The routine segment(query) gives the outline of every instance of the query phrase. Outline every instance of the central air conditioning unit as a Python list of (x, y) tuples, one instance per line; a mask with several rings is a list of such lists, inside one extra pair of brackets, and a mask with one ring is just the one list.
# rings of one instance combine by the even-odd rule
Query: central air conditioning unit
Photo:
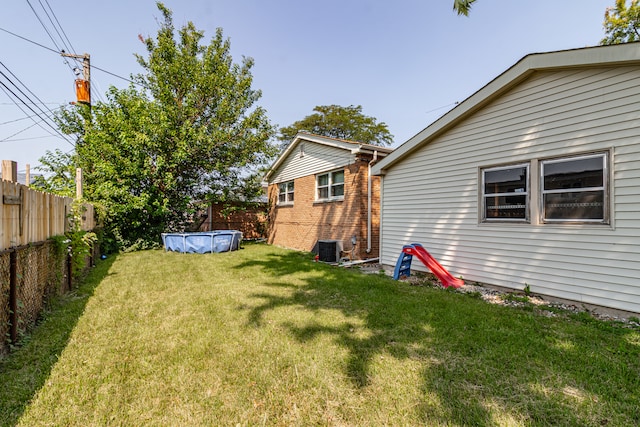
[(340, 261), (340, 253), (343, 249), (342, 241), (336, 240), (319, 240), (317, 245), (318, 251), (318, 259), (321, 261), (334, 263)]

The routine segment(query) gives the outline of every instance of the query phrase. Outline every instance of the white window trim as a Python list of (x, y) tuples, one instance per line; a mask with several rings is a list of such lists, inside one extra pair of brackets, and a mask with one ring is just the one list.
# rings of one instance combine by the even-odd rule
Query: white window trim
[[(344, 180), (344, 169), (341, 168), (326, 172), (322, 173), (316, 175), (315, 180), (315, 202), (321, 202), (343, 200), (344, 198), (345, 183)], [(339, 196), (331, 196), (332, 191), (332, 187), (338, 185), (343, 185), (343, 195)], [(343, 183), (333, 184), (333, 174), (337, 172), (343, 172)], [(328, 175), (328, 184), (325, 186), (319, 186), (318, 184), (320, 176)], [(319, 188), (327, 188), (327, 198), (319, 198)]]
[[(539, 201), (540, 223), (545, 224), (581, 224), (610, 225), (611, 221), (610, 212), (610, 206), (611, 188), (609, 184), (609, 165), (611, 157), (609, 151), (589, 154), (579, 155), (540, 160), (539, 175)], [(545, 191), (544, 186), (544, 166), (547, 164), (560, 163), (580, 159), (588, 159), (590, 158), (602, 158), (603, 168), (603, 185), (600, 187), (587, 187), (575, 189), (569, 189), (551, 190)], [(544, 194), (548, 194), (570, 192), (584, 192), (586, 191), (603, 191), (603, 218), (601, 219), (552, 219), (545, 218)]]
[[(291, 201), (289, 195), (291, 194), (295, 194), (295, 185), (293, 180), (289, 181), (283, 182), (277, 184), (278, 191), (277, 200), (277, 205), (282, 206), (289, 205), (293, 205), (294, 203), (295, 198), (294, 197)], [(283, 194), (285, 194), (285, 200), (283, 201), (280, 200), (281, 190), (281, 186), (285, 186), (288, 190), (288, 185), (291, 184), (293, 185), (293, 191), (287, 191)]]

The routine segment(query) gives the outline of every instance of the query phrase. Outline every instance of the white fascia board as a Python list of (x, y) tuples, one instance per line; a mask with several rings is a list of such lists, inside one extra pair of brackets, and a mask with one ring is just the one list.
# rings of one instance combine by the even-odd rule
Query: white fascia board
[(372, 175), (384, 175), (386, 170), (403, 159), (416, 149), (425, 144), (444, 131), (454, 126), (461, 120), (479, 109), (484, 105), (519, 83), (535, 71), (567, 68), (640, 64), (640, 42), (615, 45), (594, 47), (552, 52), (529, 54), (487, 84), (420, 132), (401, 145), (372, 168)]
[(354, 149), (359, 151), (362, 147), (356, 145), (356, 142), (348, 142), (331, 138), (300, 132), (299, 132), (287, 147), (278, 157), (270, 167), (268, 171), (263, 178), (265, 181), (269, 182), (271, 176), (279, 167), (290, 154), (301, 142), (306, 141), (345, 150), (351, 153), (354, 153)]

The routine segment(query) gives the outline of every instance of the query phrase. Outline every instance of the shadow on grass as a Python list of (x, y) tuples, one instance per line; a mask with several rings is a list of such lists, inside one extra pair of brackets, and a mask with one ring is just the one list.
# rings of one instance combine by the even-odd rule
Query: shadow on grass
[(30, 334), (24, 338), (20, 346), (9, 354), (0, 358), (0, 426), (11, 426), (16, 424), (30, 402), (38, 391), (45, 383), (52, 369), (68, 342), (72, 331), (83, 313), (87, 302), (103, 278), (108, 275), (108, 271), (115, 260), (114, 256), (99, 262), (77, 288), (50, 301), (39, 322)]
[[(551, 319), (527, 310), (490, 305), (474, 297), (440, 289), (411, 286), (380, 275), (370, 275), (312, 262), (309, 254), (289, 252), (244, 262), (236, 268), (259, 268), (265, 275), (264, 285), (274, 287), (274, 294), (263, 292), (250, 295), (260, 302), (249, 309), (248, 321), (259, 328), (266, 312), (282, 307), (297, 306), (307, 310), (338, 310), (351, 321), (339, 326), (284, 324), (300, 342), (311, 340), (319, 334), (331, 334), (337, 344), (348, 350), (347, 374), (356, 390), (370, 385), (372, 358), (382, 355), (415, 360), (423, 367), (423, 400), (416, 408), (425, 423), (484, 426), (509, 424), (548, 425), (638, 424), (640, 420), (638, 390), (640, 386), (640, 349), (638, 333), (618, 326), (570, 319)], [(284, 278), (294, 274), (301, 285), (289, 285)], [(283, 286), (292, 288), (289, 295), (282, 296)], [(631, 334), (636, 338), (624, 339)]]

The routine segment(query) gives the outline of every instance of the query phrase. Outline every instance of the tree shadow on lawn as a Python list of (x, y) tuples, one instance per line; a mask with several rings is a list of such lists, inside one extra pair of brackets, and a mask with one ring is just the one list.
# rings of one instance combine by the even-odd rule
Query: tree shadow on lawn
[[(322, 325), (315, 322), (307, 326), (284, 324), (300, 342), (311, 340), (319, 334), (332, 334), (337, 344), (348, 350), (347, 374), (357, 390), (369, 386), (373, 357), (384, 355), (418, 361), (423, 369), (423, 400), (416, 409), (425, 421), (459, 425), (525, 424), (530, 425), (578, 425), (639, 423), (640, 419), (638, 392), (640, 367), (640, 347), (636, 332), (610, 325), (566, 319), (565, 323), (539, 315), (532, 310), (493, 306), (471, 296), (440, 289), (413, 286), (379, 275), (371, 275), (313, 262), (308, 254), (291, 252), (245, 262), (236, 268), (260, 268), (265, 275), (264, 285), (278, 288), (278, 295), (265, 292), (250, 295), (262, 302), (250, 309), (248, 320), (253, 326), (260, 326), (265, 312), (281, 307), (297, 306), (307, 310), (339, 310), (345, 317), (354, 319), (339, 326)], [(295, 274), (301, 285), (287, 283), (281, 278)], [(366, 329), (367, 334), (358, 334), (356, 324)], [(282, 288), (291, 289), (289, 296), (282, 296)], [(624, 339), (627, 334), (636, 334), (636, 339)]]
[(107, 275), (116, 257), (112, 256), (103, 261), (99, 261), (77, 288), (50, 301), (34, 329), (24, 338), (20, 345), (9, 354), (0, 358), (0, 426), (15, 425), (39, 389), (43, 387), (52, 369), (68, 343), (72, 332), (82, 315), (85, 307), (94, 290)]

